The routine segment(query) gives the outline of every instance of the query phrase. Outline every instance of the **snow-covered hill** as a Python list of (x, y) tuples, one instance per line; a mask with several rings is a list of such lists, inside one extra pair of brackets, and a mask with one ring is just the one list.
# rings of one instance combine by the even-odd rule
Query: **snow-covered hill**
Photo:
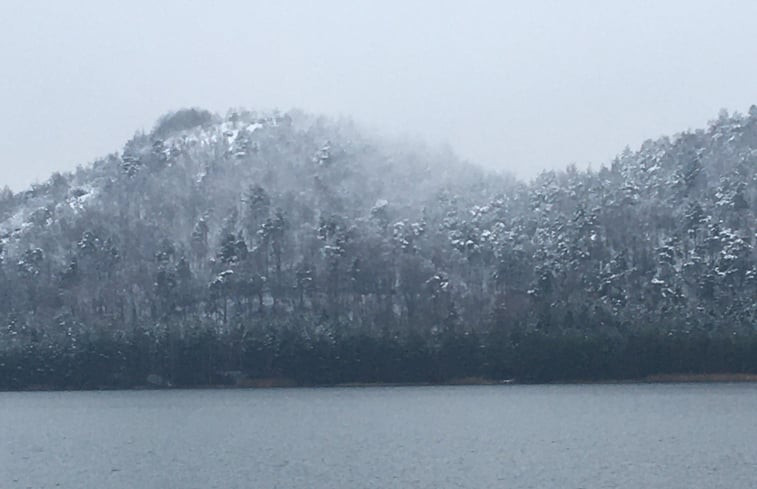
[[(0, 192), (0, 350), (23, 351), (45, 347), (63, 354), (100, 341), (164, 348), (166, 342), (211, 336), (240, 356), (223, 365), (237, 370), (248, 347), (265, 350), (257, 367), (270, 373), (282, 342), (291, 341), (308, 350), (349, 336), (417, 343), (433, 353), (454, 337), (476, 351), (492, 351), (494, 338), (513, 348), (524, 334), (613, 338), (621, 343), (643, 332), (699, 334), (721, 337), (753, 334), (757, 320), (757, 262), (755, 248), (757, 198), (757, 108), (746, 114), (722, 115), (707, 128), (646, 142), (637, 151), (625, 150), (615, 160), (594, 171), (547, 172), (528, 183), (485, 172), (446, 151), (369, 136), (348, 122), (328, 120), (296, 112), (264, 114), (238, 110), (223, 117), (192, 108), (164, 116), (150, 134), (136, 134), (121, 150), (69, 174), (55, 174), (47, 182), (15, 195), (8, 191)], [(150, 362), (166, 361), (146, 353)]]

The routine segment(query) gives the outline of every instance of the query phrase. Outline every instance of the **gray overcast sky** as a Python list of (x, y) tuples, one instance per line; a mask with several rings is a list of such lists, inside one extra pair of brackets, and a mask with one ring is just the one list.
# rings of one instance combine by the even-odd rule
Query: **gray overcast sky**
[(464, 158), (530, 178), (541, 169), (606, 162), (626, 145), (636, 147), (646, 139), (706, 125), (723, 108), (745, 112), (757, 99), (757, 2), (753, 1), (472, 1), (235, 1), (0, 1), (0, 184), (19, 189), (118, 149), (139, 128), (149, 129), (162, 112), (187, 106), (198, 106), (225, 113), (229, 107), (303, 109), (310, 112), (350, 116), (360, 123), (387, 132), (419, 136), (431, 143), (447, 142)]

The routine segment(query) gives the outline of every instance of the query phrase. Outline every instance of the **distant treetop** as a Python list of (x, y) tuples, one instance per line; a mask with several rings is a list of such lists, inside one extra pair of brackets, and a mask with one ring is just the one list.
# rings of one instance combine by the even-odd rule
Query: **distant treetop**
[(186, 130), (199, 126), (207, 124), (213, 121), (213, 114), (207, 110), (196, 108), (185, 108), (177, 111), (168, 113), (159, 118), (152, 132), (153, 137), (163, 137), (172, 132)]

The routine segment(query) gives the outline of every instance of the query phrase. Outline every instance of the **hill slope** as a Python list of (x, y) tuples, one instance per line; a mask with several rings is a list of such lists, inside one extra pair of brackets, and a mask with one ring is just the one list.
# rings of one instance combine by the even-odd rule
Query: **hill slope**
[(626, 151), (599, 171), (546, 172), (529, 184), (486, 173), (444, 152), (367, 137), (349, 124), (299, 114), (232, 112), (224, 118), (193, 108), (164, 116), (150, 134), (137, 134), (122, 150), (72, 174), (60, 174), (24, 193), (0, 193), (0, 386), (13, 387), (36, 384), (66, 386), (135, 385), (154, 373), (174, 384), (218, 383), (231, 371), (254, 377), (290, 377), (302, 382), (441, 380), (467, 376), (532, 379), (629, 377), (668, 372), (755, 371), (757, 367), (757, 262), (754, 247), (757, 200), (757, 108), (745, 116), (724, 114), (706, 129), (646, 142), (637, 152)]

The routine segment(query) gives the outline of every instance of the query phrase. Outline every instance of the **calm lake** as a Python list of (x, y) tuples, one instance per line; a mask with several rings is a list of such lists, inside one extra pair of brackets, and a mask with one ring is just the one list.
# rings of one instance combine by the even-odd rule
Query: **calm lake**
[(306, 488), (310, 489), (367, 488), (725, 488), (757, 488), (757, 384), (662, 384), (658, 385), (610, 385), (326, 388), (304, 389), (0, 393), (0, 488), (198, 488)]

